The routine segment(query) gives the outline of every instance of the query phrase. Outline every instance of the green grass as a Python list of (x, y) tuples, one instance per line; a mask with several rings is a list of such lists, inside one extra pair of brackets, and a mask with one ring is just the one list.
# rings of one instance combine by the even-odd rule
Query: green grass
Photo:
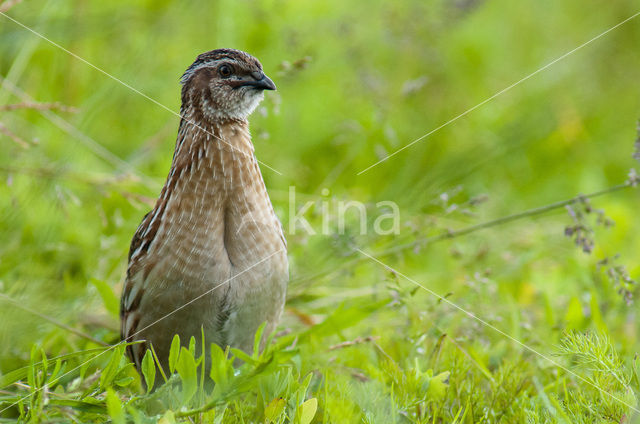
[[(639, 423), (637, 354), (640, 350), (637, 297), (640, 197), (631, 187), (560, 207), (466, 233), (458, 230), (625, 183), (636, 162), (632, 157), (640, 108), (638, 89), (640, 17), (626, 23), (361, 175), (364, 169), (639, 11), (633, 1), (606, 3), (594, 0), (493, 1), (321, 2), (224, 0), (213, 2), (36, 0), (15, 5), (8, 14), (176, 112), (179, 107), (179, 76), (200, 52), (223, 46), (246, 50), (258, 57), (278, 87), (250, 119), (257, 157), (283, 174), (262, 169), (274, 206), (287, 230), (290, 218), (289, 187), (296, 186), (297, 208), (310, 199), (318, 202), (305, 216), (319, 232), (321, 203), (355, 199), (368, 205), (369, 230), (380, 211), (376, 202), (395, 201), (401, 212), (400, 235), (362, 235), (352, 215), (342, 235), (334, 218), (326, 235), (287, 234), (291, 271), (287, 306), (277, 335), (260, 356), (216, 349), (206, 359), (184, 340), (160, 389), (149, 394), (118, 343), (118, 305), (130, 239), (168, 173), (179, 118), (0, 15), (0, 105), (28, 102), (59, 102), (78, 111), (20, 109), (0, 112), (0, 123), (15, 136), (0, 133), (0, 420), (25, 422), (404, 423)], [(212, 375), (201, 378), (204, 363), (212, 364)], [(375, 262), (356, 249), (376, 257), (393, 271)], [(149, 355), (145, 378), (149, 379), (153, 357)]]

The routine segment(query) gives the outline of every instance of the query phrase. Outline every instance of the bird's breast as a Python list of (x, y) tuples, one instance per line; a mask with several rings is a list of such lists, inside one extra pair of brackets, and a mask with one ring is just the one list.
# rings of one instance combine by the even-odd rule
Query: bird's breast
[[(273, 278), (283, 279), (287, 273), (286, 249), (281, 226), (274, 212), (256, 160), (252, 151), (247, 149), (248, 133), (244, 127), (218, 129), (219, 136), (225, 143), (209, 134), (199, 137), (190, 136), (191, 145), (185, 144), (177, 151), (169, 178), (158, 203), (165, 202), (161, 217), (153, 218), (161, 221), (153, 245), (149, 250), (150, 256), (157, 258), (153, 273), (170, 283), (174, 281), (182, 281), (194, 284), (221, 281), (239, 274), (236, 285), (261, 280), (265, 283)], [(152, 216), (160, 211), (154, 210)]]

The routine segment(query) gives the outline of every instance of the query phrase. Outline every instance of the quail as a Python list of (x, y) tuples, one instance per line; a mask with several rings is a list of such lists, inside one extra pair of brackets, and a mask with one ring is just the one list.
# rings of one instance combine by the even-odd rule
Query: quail
[(276, 85), (265, 74), (259, 61), (247, 53), (232, 49), (217, 49), (199, 55), (181, 78), (181, 118), (170, 171), (153, 209), (144, 217), (131, 242), (126, 278), (121, 299), (121, 337), (125, 342), (142, 341), (126, 348), (138, 371), (147, 348), (153, 346), (162, 366), (166, 369), (171, 342), (175, 334), (179, 334), (182, 343), (187, 344), (192, 336), (199, 343), (204, 333), (206, 347), (214, 342), (223, 348), (231, 346), (249, 353), (253, 350), (255, 331), (266, 321), (265, 335), (274, 330), (283, 309), (288, 279), (288, 263), (283, 232), (268, 195), (254, 151), (247, 119), (264, 97), (264, 90), (276, 90)]

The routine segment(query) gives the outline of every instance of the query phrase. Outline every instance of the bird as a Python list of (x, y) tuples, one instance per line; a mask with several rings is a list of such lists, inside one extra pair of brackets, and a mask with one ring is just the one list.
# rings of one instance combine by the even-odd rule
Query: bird
[(244, 51), (224, 48), (201, 53), (182, 75), (180, 122), (171, 165), (166, 181), (152, 210), (144, 216), (132, 239), (128, 256), (128, 265), (120, 303), (121, 341), (138, 343), (127, 345), (128, 354), (139, 373), (146, 350), (153, 347), (160, 364), (166, 371), (172, 339), (176, 333), (184, 346), (194, 337), (199, 347), (204, 335), (205, 347), (215, 343), (224, 349), (228, 346), (252, 354), (256, 330), (265, 322), (264, 336), (274, 331), (284, 307), (289, 274), (286, 242), (281, 224), (274, 211), (255, 154), (247, 119), (263, 99), (265, 90), (276, 90), (275, 84), (263, 71), (261, 62)]

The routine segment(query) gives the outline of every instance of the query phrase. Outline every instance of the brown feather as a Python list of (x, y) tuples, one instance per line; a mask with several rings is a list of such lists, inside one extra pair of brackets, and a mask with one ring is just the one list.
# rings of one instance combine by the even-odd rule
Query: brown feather
[[(221, 61), (232, 60), (240, 81), (248, 75), (263, 75), (260, 62), (243, 52), (226, 49), (200, 55), (183, 76), (182, 115), (170, 172), (153, 210), (144, 217), (133, 238), (130, 248), (128, 270), (121, 301), (122, 338), (127, 341), (140, 340), (152, 343), (162, 363), (166, 363), (170, 344), (174, 334), (180, 334), (182, 343), (188, 344), (191, 336), (200, 342), (200, 328), (204, 329), (207, 343), (228, 344), (248, 351), (252, 349), (253, 334), (263, 321), (267, 321), (269, 331), (275, 327), (283, 307), (288, 276), (286, 245), (281, 226), (274, 212), (254, 152), (245, 117), (261, 99), (261, 92), (243, 87), (236, 89), (222, 83), (216, 67)], [(144, 345), (135, 345), (127, 350), (139, 369), (145, 349)]]

